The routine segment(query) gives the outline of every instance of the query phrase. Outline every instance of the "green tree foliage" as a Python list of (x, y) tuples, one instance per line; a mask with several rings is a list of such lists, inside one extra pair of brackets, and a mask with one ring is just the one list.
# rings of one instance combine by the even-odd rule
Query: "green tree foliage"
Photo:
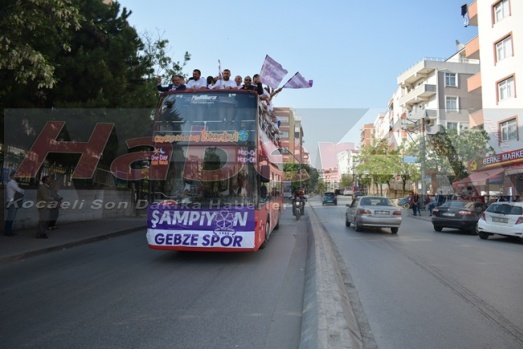
[(445, 129), (429, 137), (427, 143), (427, 147), (434, 152), (436, 156), (428, 161), (427, 167), (441, 173), (448, 166), (452, 171), (453, 179), (457, 180), (465, 178), (468, 174), (465, 164), (473, 160), (478, 160), (487, 155), (492, 154), (493, 148), (488, 146), (489, 136), (485, 130), (479, 129), (469, 129), (460, 131), (460, 133), (455, 129), (448, 130)]
[(401, 173), (401, 157), (398, 152), (389, 150), (386, 140), (379, 140), (370, 145), (362, 147), (360, 154), (357, 158), (359, 164), (356, 166), (355, 171), (359, 178), (366, 186), (370, 186), (372, 182), (376, 186), (376, 190), (380, 190), (382, 184), (386, 184), (390, 187), (391, 180), (399, 173)]
[(26, 85), (31, 84), (33, 89), (50, 88), (54, 87), (57, 82), (55, 72), (56, 66), (53, 61), (54, 56), (58, 51), (67, 52), (71, 50), (69, 32), (80, 29), (80, 23), (83, 19), (72, 0), (5, 0), (0, 3), (0, 73), (4, 82), (12, 80), (18, 84)]
[(340, 183), (340, 187), (343, 188), (350, 188), (353, 182), (353, 176), (350, 174), (343, 174)]
[[(283, 168), (284, 174), (284, 178), (289, 178), (293, 181), (291, 185), (293, 191), (299, 187), (308, 188), (308, 190), (313, 190), (316, 186), (318, 182), (319, 178), (319, 174), (317, 169), (306, 164), (301, 165), (298, 163), (292, 163), (288, 162), (290, 163), (285, 163)], [(300, 182), (300, 171), (302, 175), (302, 179)]]
[(314, 188), (317, 193), (322, 194), (326, 191), (327, 187), (323, 180), (319, 180)]
[(160, 38), (154, 40), (148, 35), (143, 41), (127, 20), (132, 13), (125, 8), (121, 9), (116, 1), (109, 6), (98, 0), (36, 0), (18, 1), (10, 0), (0, 5), (3, 15), (0, 19), (0, 73), (3, 83), (0, 87), (0, 107), (7, 108), (32, 107), (94, 107), (98, 108), (151, 107), (155, 105), (157, 94), (155, 87), (156, 69), (167, 69), (168, 74), (179, 73), (190, 57), (187, 52), (182, 63), (174, 62), (166, 55), (168, 41)]

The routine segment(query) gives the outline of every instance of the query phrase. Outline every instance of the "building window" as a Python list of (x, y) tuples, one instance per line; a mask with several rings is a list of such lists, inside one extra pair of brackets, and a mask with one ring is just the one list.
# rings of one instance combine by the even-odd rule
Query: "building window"
[(500, 124), (500, 128), (501, 142), (505, 142), (517, 140), (518, 139), (517, 130), (517, 125), (515, 117), (514, 119), (509, 120)]
[(501, 0), (493, 6), (494, 17), (495, 23), (496, 23), (509, 16), (510, 14), (509, 0)]
[(447, 96), (446, 99), (446, 111), (449, 112), (458, 112), (459, 110), (459, 108), (458, 97), (451, 97)]
[(511, 98), (515, 96), (514, 85), (514, 79), (515, 78), (511, 77), (509, 78), (504, 80), (498, 83), (498, 97), (499, 101), (502, 101)]
[(458, 128), (458, 123), (456, 122), (447, 122), (447, 129), (450, 130), (457, 130)]
[(513, 56), (512, 45), (512, 41), (511, 36), (509, 36), (504, 39), (496, 43), (496, 61), (500, 61), (506, 58), (511, 57)]
[(459, 86), (457, 84), (457, 74), (455, 73), (445, 73), (445, 86), (455, 87)]

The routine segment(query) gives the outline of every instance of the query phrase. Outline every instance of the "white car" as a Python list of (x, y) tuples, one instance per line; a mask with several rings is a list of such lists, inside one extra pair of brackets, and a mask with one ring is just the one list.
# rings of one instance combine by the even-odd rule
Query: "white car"
[(479, 220), (477, 226), (477, 230), (478, 234), (481, 239), (486, 239), (493, 234), (523, 238), (523, 202), (494, 202), (484, 211)]

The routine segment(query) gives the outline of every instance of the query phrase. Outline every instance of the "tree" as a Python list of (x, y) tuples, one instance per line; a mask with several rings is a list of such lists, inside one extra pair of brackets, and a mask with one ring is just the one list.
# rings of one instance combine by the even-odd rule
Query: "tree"
[(0, 73), (3, 77), (3, 81), (13, 80), (18, 84), (26, 85), (30, 84), (38, 89), (55, 87), (57, 80), (55, 73), (56, 65), (52, 62), (53, 56), (49, 53), (59, 51), (68, 52), (71, 48), (70, 34), (71, 30), (80, 30), (82, 17), (72, 0), (27, 0), (23, 1), (5, 0), (0, 4), (0, 55)]
[(382, 184), (386, 184), (390, 188), (391, 181), (401, 170), (401, 158), (397, 152), (388, 150), (387, 140), (383, 139), (381, 140), (376, 140), (373, 144), (362, 147), (360, 154), (357, 158), (359, 164), (356, 166), (355, 171), (360, 177), (362, 182), (369, 186), (373, 183), (376, 187), (376, 191), (382, 194)]
[[(157, 97), (156, 84), (156, 69), (168, 69), (168, 73), (179, 73), (191, 56), (185, 52), (183, 63), (174, 62), (166, 56), (168, 41), (161, 38), (152, 39), (148, 34), (143, 41), (133, 27), (127, 21), (132, 12), (123, 7), (122, 11), (117, 1), (108, 6), (101, 1), (61, 0), (40, 0), (16, 1), (12, 0), (0, 7), (6, 15), (0, 19), (0, 32), (7, 35), (0, 35), (0, 72), (3, 84), (0, 88), (0, 107), (7, 108), (34, 107), (81, 107), (98, 108), (151, 107), (155, 105)], [(25, 49), (22, 56), (20, 45)], [(26, 56), (34, 57), (29, 61)]]
[[(489, 136), (485, 130), (481, 129), (471, 129), (461, 130), (458, 135), (458, 129), (444, 129), (429, 137), (428, 145), (433, 149), (440, 159), (446, 160), (450, 167), (456, 180), (460, 180), (468, 176), (468, 172), (464, 164), (473, 160), (478, 160), (493, 152), (493, 148), (488, 146)], [(441, 167), (441, 161), (431, 164), (436, 168)]]
[(354, 180), (353, 176), (350, 174), (343, 174), (341, 178), (340, 185), (341, 188), (350, 188)]

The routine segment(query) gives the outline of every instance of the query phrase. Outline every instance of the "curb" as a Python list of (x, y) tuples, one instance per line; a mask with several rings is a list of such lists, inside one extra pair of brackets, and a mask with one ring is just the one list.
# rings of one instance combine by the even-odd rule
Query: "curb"
[(82, 245), (91, 243), (116, 237), (124, 235), (138, 231), (142, 231), (146, 227), (145, 225), (142, 227), (136, 227), (117, 231), (97, 236), (87, 238), (80, 240), (64, 243), (35, 250), (21, 253), (15, 255), (3, 257), (0, 257), (0, 265), (5, 264), (24, 259), (40, 255), (47, 253), (66, 249), (76, 247)]
[(306, 267), (303, 312), (300, 343), (300, 348), (320, 349), (325, 348), (343, 348), (347, 349), (358, 348), (363, 348), (363, 342), (360, 329), (349, 298), (349, 293), (342, 275), (342, 269), (337, 258), (339, 254), (335, 248), (332, 240), (319, 220), (315, 211), (310, 206), (308, 218), (309, 223), (307, 233), (309, 238), (307, 263)]

